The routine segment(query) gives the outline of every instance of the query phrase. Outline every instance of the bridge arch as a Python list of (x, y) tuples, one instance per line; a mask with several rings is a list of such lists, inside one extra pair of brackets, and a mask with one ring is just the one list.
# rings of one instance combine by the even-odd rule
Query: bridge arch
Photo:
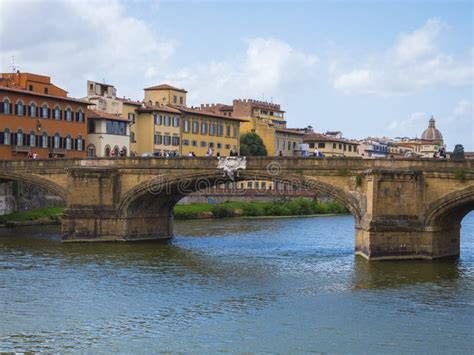
[(468, 213), (474, 210), (474, 184), (463, 189), (448, 194), (435, 201), (428, 206), (424, 223), (427, 228), (435, 229), (452, 227), (459, 228), (462, 220)]
[[(140, 184), (135, 187), (125, 194), (120, 202), (118, 210), (121, 217), (132, 217), (141, 215), (162, 214), (171, 214), (175, 205), (180, 199), (189, 194), (205, 188), (227, 183), (232, 181), (227, 177), (223, 177), (222, 172), (203, 172), (198, 174), (194, 173), (193, 174), (169, 177), (161, 175)], [(263, 180), (269, 180), (274, 182), (289, 183), (302, 187), (310, 191), (318, 192), (322, 192), (344, 205), (347, 209), (355, 218), (356, 226), (359, 225), (362, 219), (362, 210), (360, 200), (348, 192), (341, 188), (309, 176), (290, 174), (283, 174), (274, 175), (270, 172), (264, 173), (261, 172), (257, 173), (249, 171), (241, 171), (234, 181)]]
[(0, 171), (0, 180), (9, 181), (16, 181), (26, 183), (40, 187), (60, 197), (66, 202), (66, 191), (64, 188), (50, 180), (42, 177), (31, 174), (21, 173), (10, 173), (7, 171)]

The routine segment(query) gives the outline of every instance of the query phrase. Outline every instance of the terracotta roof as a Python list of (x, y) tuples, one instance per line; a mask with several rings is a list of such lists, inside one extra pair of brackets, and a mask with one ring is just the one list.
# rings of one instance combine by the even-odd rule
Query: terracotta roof
[(183, 89), (178, 88), (167, 84), (163, 84), (159, 85), (150, 87), (144, 89), (145, 91), (148, 90), (173, 90), (182, 92), (187, 93), (187, 91)]
[(306, 142), (318, 141), (323, 142), (336, 142), (348, 144), (352, 144), (359, 145), (359, 143), (354, 141), (350, 141), (350, 140), (336, 138), (322, 134), (316, 133), (305, 134), (303, 141)]
[(186, 108), (182, 107), (178, 109), (184, 113), (188, 113), (193, 114), (210, 117), (214, 117), (224, 119), (237, 121), (244, 122), (248, 122), (248, 120), (247, 119), (229, 116), (227, 116), (203, 110), (191, 108)]
[(288, 133), (295, 134), (303, 136), (306, 134), (305, 132), (292, 129), (286, 128), (275, 128), (275, 131)]
[(130, 99), (117, 98), (117, 100), (127, 104), (138, 106), (141, 106), (142, 104), (142, 102), (138, 101), (128, 100)]
[(26, 90), (15, 88), (0, 86), (0, 90), (14, 92), (34, 96), (36, 96), (58, 100), (70, 101), (83, 104), (90, 104), (90, 102), (84, 100), (67, 97), (57, 96), (39, 93), (27, 90)]
[(89, 109), (88, 112), (88, 117), (91, 118), (107, 119), (124, 121), (128, 121), (128, 118), (125, 118), (118, 115), (112, 114), (102, 111), (93, 110)]
[(155, 111), (172, 113), (179, 114), (181, 114), (180, 110), (175, 109), (168, 106), (162, 105), (147, 105), (143, 107), (139, 107), (137, 110), (140, 114), (140, 112), (155, 112)]

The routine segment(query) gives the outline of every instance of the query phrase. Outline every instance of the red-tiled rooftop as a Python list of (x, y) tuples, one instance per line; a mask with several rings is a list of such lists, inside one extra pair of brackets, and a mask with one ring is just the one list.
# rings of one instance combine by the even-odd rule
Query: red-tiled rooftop
[(155, 111), (172, 113), (178, 114), (181, 114), (180, 110), (167, 106), (163, 105), (146, 105), (141, 107), (140, 107), (136, 110), (139, 112), (153, 112)]
[(187, 91), (186, 90), (175, 87), (168, 84), (162, 84), (160, 85), (154, 86), (143, 89), (146, 90), (173, 90), (182, 92), (187, 93)]
[(57, 100), (61, 100), (70, 101), (83, 104), (90, 104), (90, 102), (83, 100), (69, 97), (57, 96), (39, 93), (34, 91), (20, 89), (18, 88), (14, 88), (10, 87), (0, 86), (0, 90), (19, 93), (33, 96), (37, 96), (41, 97), (54, 99)]
[(330, 142), (337, 142), (349, 144), (353, 144), (357, 145), (360, 143), (344, 139), (336, 138), (322, 134), (318, 133), (310, 133), (305, 135), (303, 139), (304, 142), (318, 141), (323, 142), (323, 141)]
[(124, 103), (137, 106), (141, 106), (142, 104), (142, 102), (123, 98), (117, 98), (117, 100), (122, 101), (120, 102)]
[(275, 131), (287, 133), (300, 135), (303, 136), (306, 134), (305, 132), (292, 129), (286, 128), (275, 128)]
[(188, 108), (180, 107), (179, 110), (184, 113), (188, 113), (193, 114), (210, 117), (214, 117), (224, 119), (237, 121), (244, 122), (248, 122), (248, 120), (247, 119), (229, 116), (227, 116), (219, 114), (204, 110), (193, 108)]

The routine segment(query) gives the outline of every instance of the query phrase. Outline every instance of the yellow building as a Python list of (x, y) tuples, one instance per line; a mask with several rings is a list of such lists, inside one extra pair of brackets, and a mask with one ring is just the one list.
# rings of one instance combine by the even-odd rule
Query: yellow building
[(359, 155), (357, 148), (358, 144), (357, 142), (352, 141), (341, 138), (337, 138), (322, 134), (316, 133), (310, 133), (305, 135), (303, 141), (309, 145), (310, 155), (313, 155), (316, 149), (326, 157), (358, 157)]
[(181, 155), (180, 123), (181, 113), (179, 110), (163, 105), (154, 105), (150, 106), (143, 103), (126, 100), (122, 100), (123, 104), (123, 115), (129, 119), (132, 123), (131, 128), (131, 152), (135, 155), (140, 156), (144, 154), (155, 154), (164, 156), (168, 154), (175, 155)]
[(144, 101), (148, 106), (168, 105), (181, 106), (186, 107), (186, 90), (177, 88), (167, 84), (163, 84), (143, 89), (145, 90), (145, 96)]
[(193, 153), (197, 156), (205, 156), (210, 149), (212, 149), (212, 155), (229, 156), (231, 150), (238, 152), (240, 151), (239, 137), (240, 135), (240, 124), (245, 121), (244, 119), (231, 117), (218, 114), (193, 108), (187, 108), (181, 107), (180, 110), (182, 114), (181, 131), (181, 153), (185, 156)]

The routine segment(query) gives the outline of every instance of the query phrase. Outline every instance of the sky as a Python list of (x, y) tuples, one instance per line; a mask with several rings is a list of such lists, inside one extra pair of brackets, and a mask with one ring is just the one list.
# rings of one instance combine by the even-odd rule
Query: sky
[(473, 86), (474, 77), (473, 6), (472, 1), (382, 1), (276, 1), (158, 1), (150, 0), (48, 1), (0, 0), (0, 68), (3, 73), (12, 71), (12, 56), (19, 71), (49, 75), (55, 84), (67, 90), (70, 96), (83, 98), (86, 94), (86, 80), (92, 80), (115, 85), (118, 96), (143, 100), (143, 88), (165, 82), (188, 90), (188, 106), (204, 103), (231, 103), (234, 98), (251, 98), (279, 103), (286, 112), (288, 127), (304, 127), (311, 125), (318, 132), (340, 130), (346, 138), (363, 138), (368, 136), (419, 137), (433, 114), (437, 126), (442, 132), (449, 150), (459, 143), (464, 145), (466, 151), (474, 151)]

